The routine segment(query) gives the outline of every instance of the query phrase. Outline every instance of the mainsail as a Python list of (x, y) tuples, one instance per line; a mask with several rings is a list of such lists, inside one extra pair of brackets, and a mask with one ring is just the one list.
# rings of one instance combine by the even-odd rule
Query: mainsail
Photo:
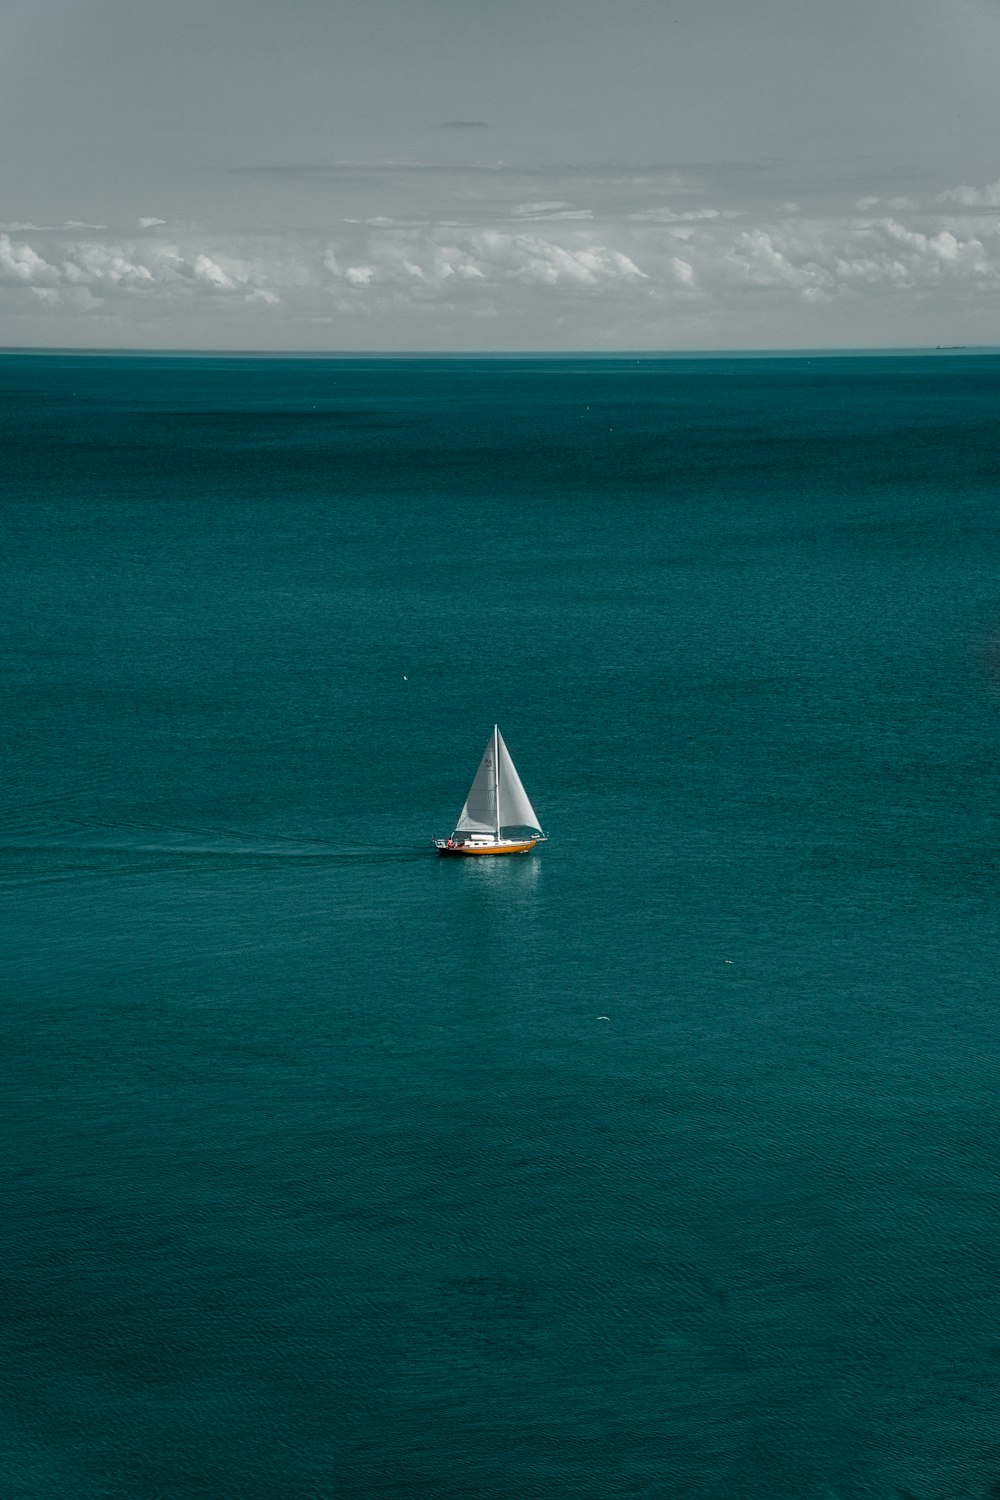
[(491, 737), (477, 771), (456, 827), (458, 832), (496, 832), (497, 822), (495, 751), (495, 736)]
[(505, 827), (527, 828), (541, 833), (539, 820), (528, 798), (502, 736), (496, 727), (482, 758), (456, 826), (458, 832), (488, 832), (496, 834)]

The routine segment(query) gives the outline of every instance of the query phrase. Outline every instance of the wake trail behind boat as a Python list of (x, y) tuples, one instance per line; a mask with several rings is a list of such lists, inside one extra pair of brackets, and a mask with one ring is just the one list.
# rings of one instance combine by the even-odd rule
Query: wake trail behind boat
[[(14, 820), (14, 826), (0, 836), (0, 851), (10, 859), (20, 856), (51, 856), (51, 862), (67, 859), (130, 861), (149, 859), (171, 861), (180, 869), (187, 860), (228, 864), (319, 864), (351, 862), (374, 864), (408, 862), (426, 857), (421, 846), (409, 849), (371, 843), (337, 844), (312, 836), (270, 831), (262, 837), (243, 830), (210, 826), (165, 824), (124, 819), (63, 816), (57, 826), (26, 826), (24, 820)], [(5, 877), (17, 879), (16, 872), (8, 870)]]

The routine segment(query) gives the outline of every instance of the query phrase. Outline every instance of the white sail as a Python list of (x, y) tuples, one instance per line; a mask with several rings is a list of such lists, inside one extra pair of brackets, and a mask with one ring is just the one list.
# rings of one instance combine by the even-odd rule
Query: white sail
[(477, 771), (456, 827), (457, 832), (496, 832), (496, 787), (495, 752), (494, 737), (491, 736)]
[[(502, 736), (495, 730), (488, 743), (456, 826), (456, 831), (463, 833), (496, 833), (504, 827), (525, 828), (541, 832), (539, 820), (528, 798)], [(497, 804), (499, 796), (499, 817)]]
[(541, 832), (540, 822), (529, 800), (502, 736), (497, 732), (499, 751), (499, 788), (500, 826), (526, 828)]

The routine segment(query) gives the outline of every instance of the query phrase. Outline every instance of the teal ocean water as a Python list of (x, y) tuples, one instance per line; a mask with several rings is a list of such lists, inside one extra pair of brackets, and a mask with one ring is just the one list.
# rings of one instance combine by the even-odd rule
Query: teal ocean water
[[(430, 361), (9, 357), (0, 358), (1, 956), (0, 1492), (7, 1500), (990, 1500), (1000, 1482), (1000, 357)], [(551, 838), (530, 860), (436, 860), (429, 840), (449, 832), (496, 719)]]

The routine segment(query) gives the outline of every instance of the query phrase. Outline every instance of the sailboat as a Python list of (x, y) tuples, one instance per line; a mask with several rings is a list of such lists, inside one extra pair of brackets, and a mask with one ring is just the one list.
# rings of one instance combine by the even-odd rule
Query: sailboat
[(448, 840), (436, 839), (434, 844), (440, 854), (462, 856), (479, 855), (526, 854), (545, 839), (536, 814), (528, 798), (502, 736), (496, 724), (473, 781), (454, 832)]

